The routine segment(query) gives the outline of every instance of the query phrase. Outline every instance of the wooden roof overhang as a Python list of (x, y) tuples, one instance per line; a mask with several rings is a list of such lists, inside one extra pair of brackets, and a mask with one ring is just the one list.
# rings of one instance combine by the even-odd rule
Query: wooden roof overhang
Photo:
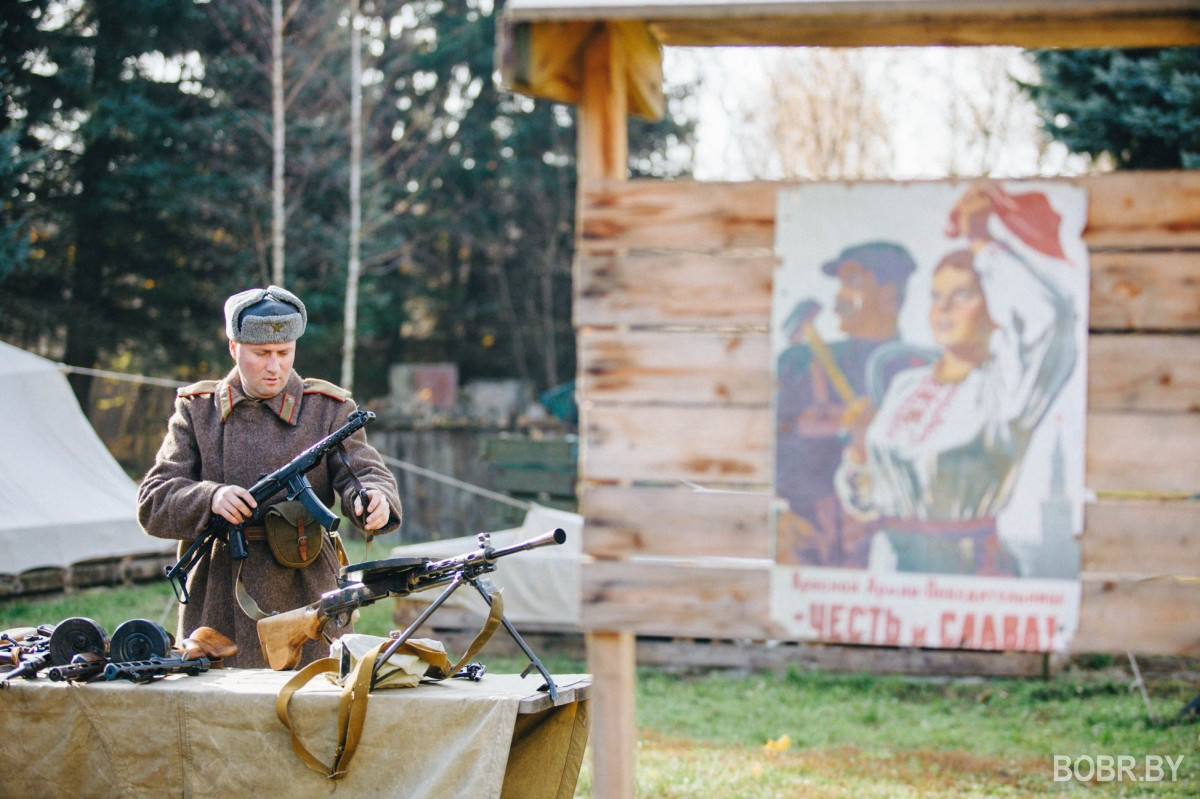
[(1200, 44), (1200, 0), (691, 0), (647, 2), (628, 0), (510, 0), (504, 11), (497, 42), (503, 85), (515, 91), (575, 105), (580, 99), (584, 45), (599, 29), (608, 29), (626, 53), (625, 72), (629, 113), (655, 119), (662, 115), (662, 47), (743, 45), (855, 47), (878, 46), (970, 46), (1005, 45), (1026, 47), (1117, 48), (1183, 46)]

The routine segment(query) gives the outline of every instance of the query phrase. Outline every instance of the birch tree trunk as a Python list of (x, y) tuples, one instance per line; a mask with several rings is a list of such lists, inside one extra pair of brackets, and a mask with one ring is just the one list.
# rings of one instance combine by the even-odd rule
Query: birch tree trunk
[(359, 275), (361, 271), (360, 252), (361, 221), (362, 103), (361, 32), (359, 13), (359, 0), (351, 0), (350, 9), (351, 59), (350, 63), (351, 83), (350, 156), (350, 209), (348, 271), (345, 298), (341, 377), (340, 384), (348, 390), (352, 390), (356, 335)]
[(284, 191), (285, 141), (285, 99), (283, 65), (283, 17), (282, 0), (272, 0), (272, 64), (273, 168), (272, 191), (272, 283), (282, 287), (284, 282), (285, 212)]

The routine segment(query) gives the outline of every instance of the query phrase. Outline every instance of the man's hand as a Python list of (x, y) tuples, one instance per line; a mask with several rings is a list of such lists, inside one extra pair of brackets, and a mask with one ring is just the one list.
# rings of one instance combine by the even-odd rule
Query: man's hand
[[(363, 530), (370, 531), (380, 529), (385, 525), (390, 517), (390, 507), (385, 498), (383, 492), (376, 489), (365, 489), (368, 499), (367, 514), (363, 524)], [(363, 512), (361, 499), (356, 496), (354, 500), (354, 512), (356, 516), (361, 517)]]
[(211, 511), (233, 524), (239, 524), (250, 517), (257, 504), (254, 498), (248, 490), (242, 487), (234, 485), (222, 485), (214, 492), (211, 504)]

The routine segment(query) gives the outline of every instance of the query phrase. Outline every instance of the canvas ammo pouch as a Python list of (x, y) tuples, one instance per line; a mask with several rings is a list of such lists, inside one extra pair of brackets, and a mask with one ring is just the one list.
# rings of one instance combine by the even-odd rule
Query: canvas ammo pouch
[(309, 566), (319, 557), (324, 541), (324, 530), (299, 500), (278, 503), (269, 507), (264, 517), (267, 542), (274, 559), (281, 566), (297, 569)]

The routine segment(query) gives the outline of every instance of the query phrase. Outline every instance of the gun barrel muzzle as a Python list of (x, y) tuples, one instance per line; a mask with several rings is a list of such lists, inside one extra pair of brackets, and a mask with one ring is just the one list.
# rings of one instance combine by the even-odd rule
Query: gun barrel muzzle
[(492, 559), (515, 553), (545, 546), (558, 545), (564, 544), (568, 536), (562, 528), (557, 528), (551, 532), (526, 540), (505, 548), (495, 550), (492, 555)]

